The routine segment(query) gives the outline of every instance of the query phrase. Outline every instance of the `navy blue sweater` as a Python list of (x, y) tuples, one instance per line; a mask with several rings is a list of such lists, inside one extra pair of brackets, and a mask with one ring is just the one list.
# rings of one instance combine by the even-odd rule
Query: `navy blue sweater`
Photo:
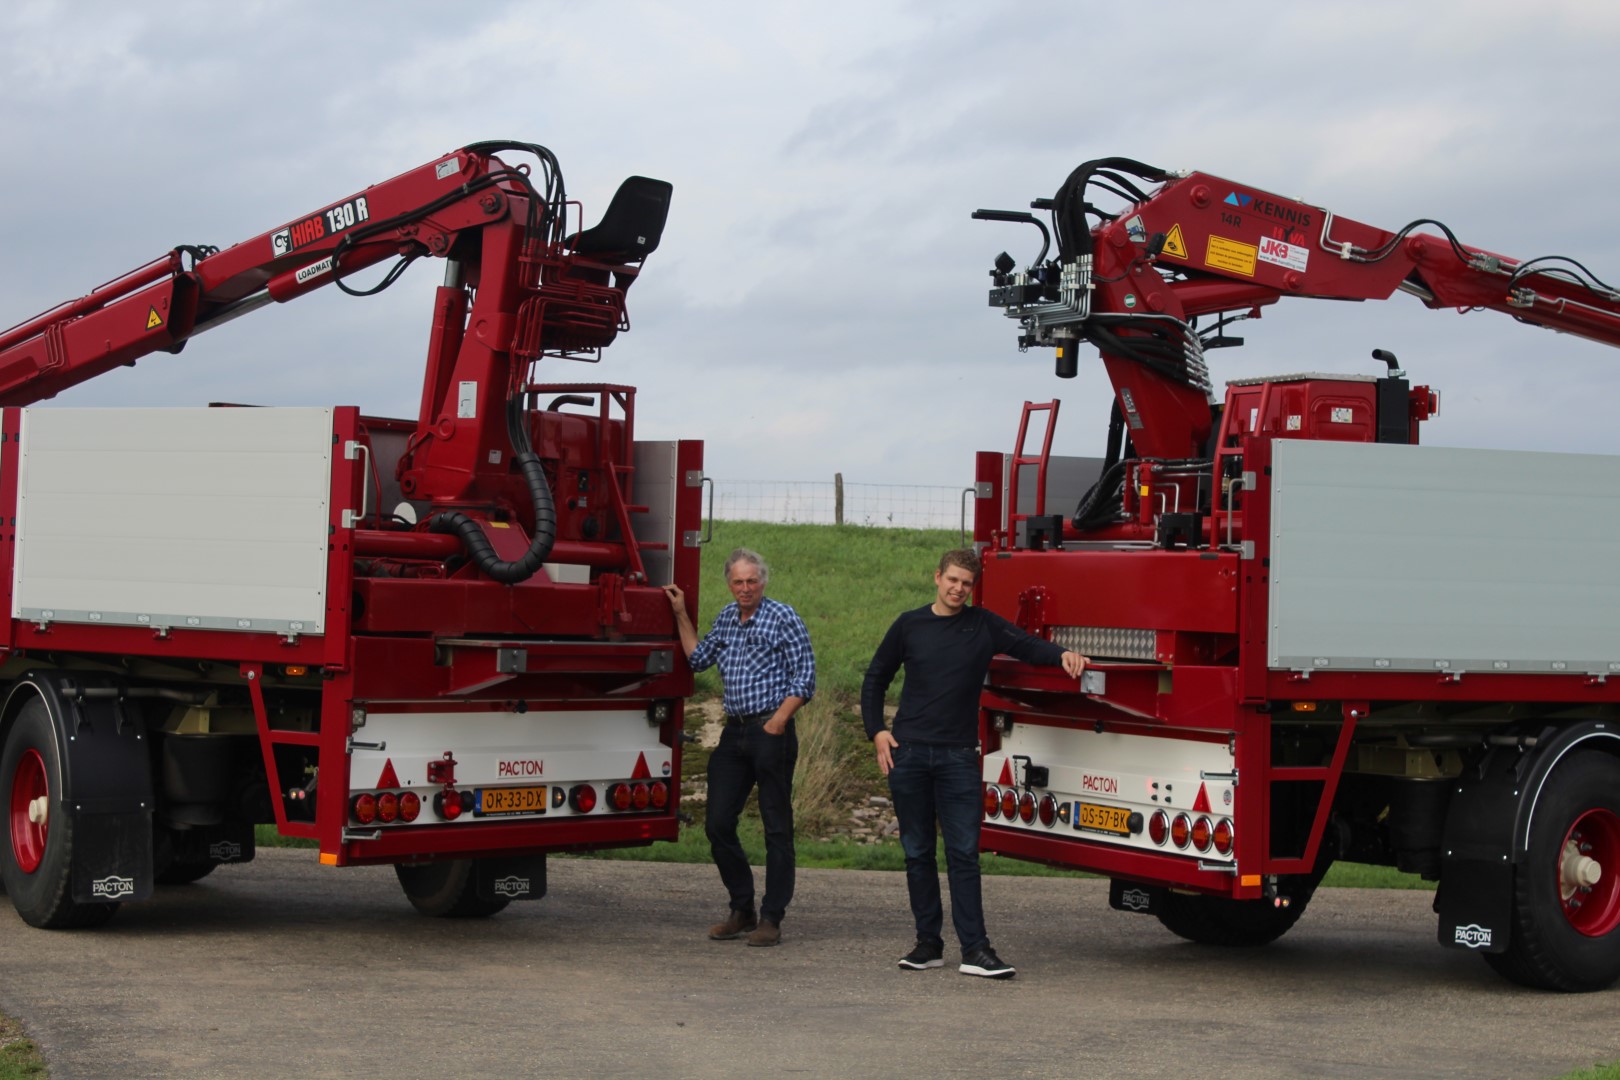
[(1004, 653), (1030, 663), (1060, 666), (1063, 649), (1024, 631), (998, 615), (978, 607), (965, 607), (954, 616), (938, 616), (930, 605), (901, 614), (886, 633), (865, 674), (861, 698), (863, 722), (869, 740), (884, 728), (883, 709), (885, 695), (896, 673), (903, 667), (906, 674), (892, 731), (896, 741), (951, 746), (977, 746), (979, 694), (993, 656)]

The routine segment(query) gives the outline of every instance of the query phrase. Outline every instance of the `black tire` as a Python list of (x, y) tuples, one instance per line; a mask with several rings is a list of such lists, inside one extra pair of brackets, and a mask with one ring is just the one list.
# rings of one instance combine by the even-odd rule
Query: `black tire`
[(1240, 901), (1224, 897), (1167, 892), (1158, 914), (1161, 924), (1184, 939), (1201, 944), (1234, 947), (1255, 947), (1268, 944), (1285, 934), (1301, 918), (1313, 890), (1291, 895), (1289, 907), (1279, 908), (1266, 900)]
[(435, 917), (462, 918), (488, 917), (504, 909), (510, 901), (506, 898), (482, 899), (476, 892), (472, 860), (460, 859), (416, 865), (395, 864), (396, 874), (406, 896), (414, 908), (423, 914)]
[[(61, 807), (62, 776), (54, 729), (45, 703), (36, 697), (23, 706), (8, 731), (0, 757), (0, 863), (0, 878), (20, 917), (31, 926), (44, 929), (84, 928), (103, 924), (117, 911), (118, 903), (81, 904), (71, 899), (72, 871), (73, 821)], [(46, 825), (42, 830), (32, 827), (26, 814), (27, 793), (41, 791), (46, 799)]]
[[(1516, 869), (1508, 950), (1500, 954), (1483, 954), (1486, 962), (1499, 974), (1524, 986), (1568, 992), (1603, 990), (1620, 978), (1620, 759), (1592, 751), (1573, 754), (1547, 777), (1531, 823), (1526, 861)], [(1584, 892), (1572, 888), (1572, 901), (1579, 900), (1579, 906), (1565, 906), (1565, 844), (1575, 844), (1578, 851), (1589, 851), (1602, 868), (1599, 880)]]
[(155, 875), (155, 882), (160, 885), (181, 885), (193, 883), (211, 874), (218, 864), (210, 862), (174, 862)]

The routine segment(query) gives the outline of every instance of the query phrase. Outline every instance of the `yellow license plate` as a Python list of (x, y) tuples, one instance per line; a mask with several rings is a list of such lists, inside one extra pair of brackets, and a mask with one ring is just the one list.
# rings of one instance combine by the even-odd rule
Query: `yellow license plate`
[(1129, 820), (1131, 811), (1123, 808), (1087, 803), (1079, 803), (1076, 824), (1078, 829), (1101, 832), (1121, 836), (1130, 836)]
[(532, 813), (544, 813), (547, 808), (547, 789), (545, 785), (536, 786), (489, 788), (480, 789), (474, 815), (481, 816)]

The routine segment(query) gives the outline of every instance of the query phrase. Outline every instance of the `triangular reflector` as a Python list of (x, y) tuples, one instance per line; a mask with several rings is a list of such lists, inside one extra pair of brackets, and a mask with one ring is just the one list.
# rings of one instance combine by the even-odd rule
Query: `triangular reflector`
[(375, 787), (380, 788), (396, 788), (401, 786), (390, 758), (385, 760), (385, 764)]
[(637, 762), (632, 772), (631, 780), (650, 779), (650, 771), (644, 753), (639, 753)]
[(1013, 774), (1011, 769), (1010, 758), (1003, 761), (1003, 766), (998, 783), (1000, 786), (1012, 786), (1014, 782)]
[(1206, 813), (1211, 812), (1211, 808), (1205, 784), (1201, 783), (1200, 788), (1192, 806), (1192, 811)]

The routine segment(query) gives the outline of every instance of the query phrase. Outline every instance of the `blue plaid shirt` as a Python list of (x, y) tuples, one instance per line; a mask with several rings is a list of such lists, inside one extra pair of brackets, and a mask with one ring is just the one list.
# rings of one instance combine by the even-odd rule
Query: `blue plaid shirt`
[(815, 665), (809, 634), (802, 620), (790, 606), (766, 597), (748, 622), (740, 622), (735, 601), (719, 611), (708, 634), (700, 641), (688, 660), (693, 671), (702, 671), (718, 663), (723, 681), (723, 710), (730, 716), (745, 716), (774, 711), (786, 697), (795, 696), (808, 701), (815, 691)]

